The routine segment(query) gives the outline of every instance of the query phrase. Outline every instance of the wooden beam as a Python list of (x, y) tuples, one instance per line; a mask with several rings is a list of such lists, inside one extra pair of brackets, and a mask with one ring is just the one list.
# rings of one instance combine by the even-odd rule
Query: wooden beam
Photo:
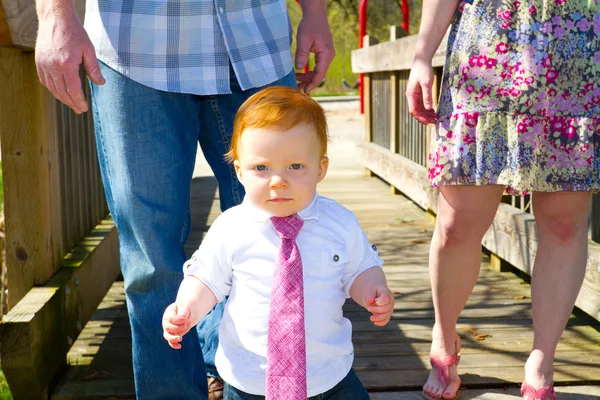
[[(0, 46), (7, 45), (17, 46), (29, 50), (35, 49), (36, 40), (38, 27), (38, 23), (36, 11), (35, 0), (0, 0)], [(75, 10), (81, 21), (83, 21), (85, 10), (85, 0), (74, 0)], [(9, 27), (9, 34), (10, 42), (6, 42), (6, 37), (3, 38), (2, 29), (2, 22), (5, 21), (5, 25)], [(4, 18), (2, 18), (2, 7), (4, 10)]]
[[(532, 274), (537, 245), (537, 231), (534, 216), (530, 214), (505, 203), (501, 203), (492, 224), (482, 240), (482, 245), (499, 258), (509, 263), (518, 269), (530, 275)], [(431, 187), (428, 182), (426, 168), (377, 144), (375, 143), (358, 143), (358, 156), (365, 167), (389, 183), (398, 188), (408, 197), (425, 210), (435, 214), (437, 207), (437, 190)], [(593, 242), (588, 242), (588, 258), (584, 282), (575, 305), (594, 318), (600, 321), (600, 244)]]
[(65, 257), (61, 268), (46, 285), (31, 289), (27, 294), (2, 320), (2, 335), (0, 339), (0, 352), (3, 370), (14, 398), (48, 399), (48, 386), (65, 365), (68, 350), (101, 301), (119, 274), (119, 257), (117, 232), (112, 219), (102, 221), (74, 250)]
[(10, 34), (12, 38), (11, 44), (29, 49), (34, 49), (37, 33), (37, 20), (35, 4), (35, 0), (0, 0), (5, 12), (6, 21), (10, 29)]
[(0, 48), (0, 81), (2, 85), (0, 92), (0, 128), (3, 132), (0, 136), (3, 162), (7, 277), (9, 283), (8, 300), (9, 311), (33, 286), (45, 284), (55, 271), (52, 240), (51, 173), (51, 148), (46, 119), (51, 111), (45, 106), (46, 92), (39, 82), (35, 65), (33, 53), (25, 53), (13, 48)]
[(12, 40), (8, 23), (2, 4), (0, 2), (0, 46), (6, 46), (12, 44)]
[(390, 41), (398, 40), (398, 39), (409, 36), (407, 32), (400, 26), (391, 26), (390, 29)]
[[(417, 39), (417, 35), (413, 35), (396, 40), (379, 44), (374, 46), (366, 47), (352, 51), (352, 71), (355, 73), (364, 73), (399, 70), (409, 70), (412, 65), (415, 53)], [(447, 32), (434, 56), (432, 62), (433, 67), (443, 66), (445, 61), (448, 34)]]

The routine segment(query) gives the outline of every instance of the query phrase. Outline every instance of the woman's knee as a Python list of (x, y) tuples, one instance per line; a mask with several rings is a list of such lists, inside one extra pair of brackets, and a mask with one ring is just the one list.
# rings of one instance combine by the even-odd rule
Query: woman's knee
[(554, 238), (559, 242), (565, 243), (575, 240), (579, 240), (587, 235), (588, 221), (588, 217), (591, 197), (585, 193), (565, 193), (553, 194), (545, 193), (541, 194), (536, 193), (533, 197), (534, 201), (534, 214), (539, 234), (541, 237), (550, 236)]
[(458, 246), (470, 242), (480, 242), (494, 218), (502, 191), (495, 187), (477, 188), (470, 187), (464, 188), (443, 188), (440, 192), (440, 198), (438, 202), (438, 212), (436, 226), (436, 231), (445, 247), (452, 246)]

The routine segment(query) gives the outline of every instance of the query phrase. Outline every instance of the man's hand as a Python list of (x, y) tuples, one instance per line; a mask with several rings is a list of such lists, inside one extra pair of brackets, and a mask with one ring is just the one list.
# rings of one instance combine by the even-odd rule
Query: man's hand
[(297, 73), (296, 78), (299, 82), (299, 88), (308, 94), (313, 89), (320, 84), (325, 77), (327, 71), (335, 55), (333, 41), (327, 18), (327, 10), (325, 5), (310, 7), (307, 5), (310, 1), (301, 1), (303, 10), (303, 17), (298, 27), (297, 38), (297, 45), (295, 59), (296, 69), (302, 69), (307, 65), (309, 58), (311, 52), (315, 54), (315, 64), (314, 71), (310, 71), (305, 73)]
[(95, 53), (95, 49), (75, 12), (64, 15), (57, 15), (49, 13), (39, 19), (39, 27), (35, 53), (36, 66), (41, 84), (47, 88), (55, 97), (79, 114), (88, 110), (88, 104), (85, 98), (79, 73), (79, 67), (83, 63), (85, 70), (92, 81), (99, 85), (105, 84)]

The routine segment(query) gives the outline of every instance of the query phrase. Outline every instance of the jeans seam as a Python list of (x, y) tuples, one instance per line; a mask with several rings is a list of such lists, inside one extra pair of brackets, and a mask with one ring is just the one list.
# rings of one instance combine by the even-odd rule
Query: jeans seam
[[(114, 200), (112, 194), (112, 188), (109, 182), (112, 182), (112, 178), (110, 168), (106, 158), (107, 158), (107, 152), (105, 146), (104, 138), (102, 133), (96, 130), (96, 124), (94, 124), (94, 133), (96, 138), (100, 143), (99, 149), (102, 153), (102, 157), (105, 171), (106, 171), (106, 183), (104, 187), (105, 196), (110, 198), (109, 205), (109, 210), (112, 216), (115, 223), (116, 224), (118, 217), (118, 215), (114, 206)], [(96, 121), (101, 121), (97, 110), (95, 98), (93, 97), (92, 105), (93, 109), (93, 114), (96, 120)], [(102, 131), (102, 128), (98, 122), (99, 131)], [(110, 207), (111, 204), (114, 207)]]
[[(191, 212), (190, 208), (191, 194), (191, 182), (192, 184), (191, 180), (190, 183), (188, 187), (187, 195), (186, 206), (184, 213), (184, 221), (181, 233), (180, 239), (180, 243), (183, 247), (184, 246), (186, 241), (187, 241), (186, 235), (186, 231), (188, 230), (190, 219), (190, 212)], [(184, 258), (186, 258), (185, 250), (183, 250), (183, 252)]]
[[(226, 148), (228, 148), (230, 144), (230, 139), (228, 138), (218, 106), (218, 103), (215, 96), (210, 96), (209, 98), (212, 110), (215, 114), (217, 119), (217, 123), (221, 136)], [(237, 176), (233, 170), (229, 167), (229, 172), (232, 178), (231, 182), (231, 186), (232, 192), (234, 199), (234, 204), (238, 204), (241, 202), (239, 193), (237, 185), (235, 183), (237, 180)]]

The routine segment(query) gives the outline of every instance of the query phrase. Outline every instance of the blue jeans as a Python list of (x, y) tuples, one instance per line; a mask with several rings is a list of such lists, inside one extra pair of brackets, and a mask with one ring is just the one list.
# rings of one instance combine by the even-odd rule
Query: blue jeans
[[(214, 356), (218, 343), (217, 332), (224, 305), (220, 304), (196, 327), (197, 335), (189, 333), (184, 337), (180, 351), (171, 349), (162, 336), (161, 318), (166, 307), (174, 301), (183, 276), (182, 267), (186, 259), (184, 246), (191, 228), (190, 205), (190, 190), (198, 141), (218, 181), (221, 209), (225, 210), (241, 202), (244, 194), (233, 167), (225, 162), (223, 156), (228, 150), (235, 113), (241, 104), (261, 88), (242, 91), (232, 71), (231, 94), (207, 96), (164, 92), (147, 87), (131, 80), (101, 63), (101, 69), (107, 83), (102, 86), (91, 84), (92, 99), (98, 156), (108, 204), (119, 233), (121, 267), (132, 334), (133, 365), (137, 398), (146, 400), (171, 398), (184, 399), (202, 399), (207, 397), (207, 371), (215, 375)], [(294, 71), (272, 85), (297, 86)]]
[[(352, 368), (344, 379), (331, 389), (324, 393), (310, 397), (309, 400), (369, 400), (370, 398), (365, 388), (356, 375)], [(241, 391), (226, 383), (225, 382), (224, 396), (224, 400), (265, 400), (264, 396), (248, 394)]]

